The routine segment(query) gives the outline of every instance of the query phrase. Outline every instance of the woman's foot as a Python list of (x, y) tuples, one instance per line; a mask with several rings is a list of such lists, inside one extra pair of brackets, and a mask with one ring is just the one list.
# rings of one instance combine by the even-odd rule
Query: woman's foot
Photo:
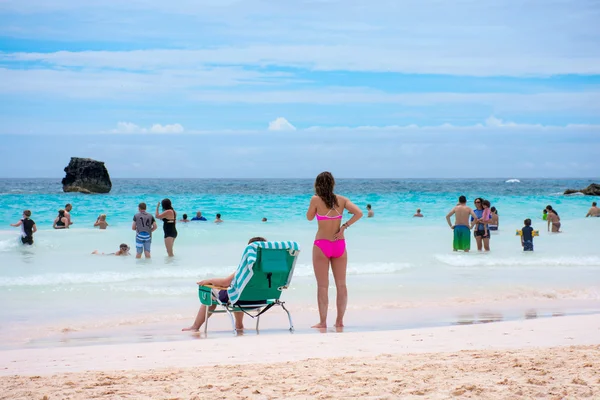
[(193, 326), (190, 327), (181, 329), (183, 330), (181, 331), (188, 331), (197, 332), (199, 331), (199, 327), (197, 328)]
[(322, 322), (321, 322), (317, 324), (312, 326), (311, 328), (319, 328), (317, 329), (327, 328), (327, 327), (326, 323)]

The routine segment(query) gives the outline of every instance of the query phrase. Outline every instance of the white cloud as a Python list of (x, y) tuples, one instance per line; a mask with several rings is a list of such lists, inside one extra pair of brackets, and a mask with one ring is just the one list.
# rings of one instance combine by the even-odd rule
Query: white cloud
[(154, 124), (149, 128), (144, 128), (130, 122), (118, 122), (117, 127), (109, 131), (111, 133), (129, 134), (144, 133), (169, 134), (176, 133), (180, 133), (184, 132), (184, 127), (178, 123), (172, 124), (163, 125), (159, 124)]
[[(202, 50), (158, 50), (123, 52), (97, 52), (37, 54), (34, 59), (52, 59), (57, 64), (152, 69), (161, 66), (191, 65), (195, 67), (204, 64), (301, 66), (322, 70), (385, 71), (471, 75), (514, 75), (591, 74), (600, 71), (597, 22), (598, 8), (596, 0), (565, 1), (509, 0), (498, 2), (484, 2), (475, 0), (403, 2), (384, 0), (371, 0), (368, 6), (357, 0), (297, 1), (274, 6), (271, 1), (206, 1), (174, 0), (169, 2), (138, 0), (126, 2), (111, 0), (81, 2), (76, 0), (0, 0), (0, 12), (7, 18), (0, 28), (0, 35), (59, 41), (71, 40), (74, 34), (83, 42), (142, 43), (136, 48), (148, 48), (150, 42), (158, 48), (182, 48)], [(124, 24), (116, 23), (115, 15), (136, 15)]]
[(184, 130), (183, 126), (177, 123), (176, 124), (164, 125), (164, 126), (159, 124), (155, 124), (148, 130), (152, 133), (182, 133)]
[(271, 131), (292, 131), (296, 130), (296, 127), (295, 127), (286, 119), (282, 117), (279, 117), (269, 123), (268, 130)]
[(546, 126), (539, 124), (523, 124), (505, 121), (494, 116), (489, 116), (485, 122), (485, 126), (495, 128), (552, 128), (552, 126)]

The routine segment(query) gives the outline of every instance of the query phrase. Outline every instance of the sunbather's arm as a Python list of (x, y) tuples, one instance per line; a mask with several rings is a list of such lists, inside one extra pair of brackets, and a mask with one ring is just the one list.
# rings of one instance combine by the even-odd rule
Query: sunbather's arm
[(204, 280), (197, 282), (198, 285), (203, 286), (210, 285), (224, 287), (229, 287), (234, 278), (234, 274), (231, 274), (231, 275), (225, 278), (213, 278)]

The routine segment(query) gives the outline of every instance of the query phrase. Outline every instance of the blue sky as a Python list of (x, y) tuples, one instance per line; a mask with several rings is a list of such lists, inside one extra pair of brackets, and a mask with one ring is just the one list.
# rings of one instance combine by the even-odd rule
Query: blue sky
[[(324, 168), (344, 177), (599, 177), (600, 119), (600, 4), (596, 1), (493, 1), (310, 0), (289, 2), (216, 0), (129, 1), (105, 0), (0, 0), (0, 177), (58, 177), (71, 156), (87, 156), (105, 161), (113, 177), (310, 177)], [(23, 163), (23, 145), (33, 159)]]

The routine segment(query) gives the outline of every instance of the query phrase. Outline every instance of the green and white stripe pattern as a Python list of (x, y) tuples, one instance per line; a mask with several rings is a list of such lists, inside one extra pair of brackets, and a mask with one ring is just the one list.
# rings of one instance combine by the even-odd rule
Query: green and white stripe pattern
[(231, 285), (228, 289), (228, 294), (231, 304), (235, 304), (239, 299), (244, 288), (251, 279), (253, 275), (253, 266), (256, 261), (258, 248), (271, 249), (282, 249), (296, 251), (296, 252), (300, 251), (300, 247), (297, 242), (289, 241), (277, 241), (273, 242), (254, 242), (248, 245), (245, 249)]

